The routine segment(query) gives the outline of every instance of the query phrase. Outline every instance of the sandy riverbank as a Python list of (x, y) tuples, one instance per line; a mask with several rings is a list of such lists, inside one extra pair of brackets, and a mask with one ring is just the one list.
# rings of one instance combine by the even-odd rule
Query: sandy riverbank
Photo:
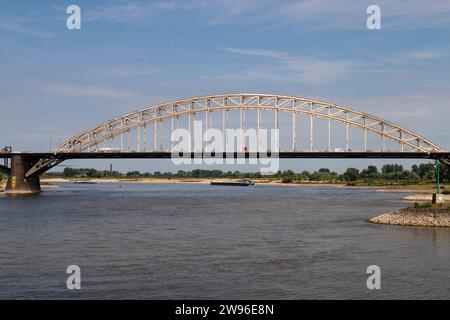
[(406, 208), (400, 210), (380, 215), (369, 219), (369, 222), (379, 224), (410, 226), (439, 227), (450, 227), (450, 211), (447, 209), (425, 208)]
[[(377, 192), (396, 193), (406, 193), (427, 194), (432, 194), (436, 192), (436, 187), (432, 184), (428, 184), (430, 185), (409, 185), (387, 186), (382, 186), (376, 189)], [(445, 185), (444, 188), (446, 187)]]
[[(252, 179), (257, 185), (272, 185), (288, 187), (325, 187), (334, 188), (357, 189), (375, 189), (376, 192), (403, 193), (412, 193), (419, 194), (423, 193), (429, 195), (433, 194), (434, 190), (432, 186), (418, 186), (414, 185), (398, 186), (381, 186), (359, 185), (349, 185), (345, 183), (313, 182), (289, 183), (284, 183), (280, 180), (270, 179)], [(212, 181), (238, 181), (239, 179), (223, 179), (183, 178), (129, 178), (119, 179), (96, 178), (85, 180), (100, 183), (140, 183), (147, 184), (176, 183), (187, 184), (185, 183), (198, 184), (208, 184)], [(45, 179), (41, 179), (42, 183), (50, 183), (73, 182), (80, 179), (66, 178), (47, 178)]]
[[(280, 180), (259, 178), (261, 179), (251, 179), (257, 184), (292, 186), (316, 186), (337, 188), (372, 189), (377, 189), (374, 191), (381, 192), (404, 193), (427, 193), (431, 194), (435, 191), (434, 186), (420, 185), (399, 185), (395, 186), (389, 185), (352, 185), (341, 182), (332, 183), (328, 182), (320, 182), (316, 181), (310, 182), (306, 181), (302, 182), (284, 183)], [(109, 178), (78, 179), (74, 178), (44, 178), (40, 181), (49, 183), (68, 182), (83, 180), (101, 183), (191, 183), (208, 184), (212, 181), (237, 181), (241, 179), (213, 178), (123, 178), (119, 179)]]
[[(100, 183), (142, 183), (147, 184), (176, 183), (185, 184), (189, 183), (196, 184), (208, 184), (212, 181), (223, 181), (227, 182), (241, 180), (239, 179), (198, 179), (192, 178), (180, 179), (174, 178), (170, 179), (158, 178), (142, 178), (108, 179), (101, 178), (99, 179), (91, 179), (85, 180)], [(319, 187), (342, 188), (375, 188), (370, 186), (350, 186), (344, 183), (322, 183), (316, 182), (308, 183), (310, 182), (300, 183), (284, 183), (280, 180), (266, 179), (252, 179), (257, 185), (273, 185), (291, 187)], [(57, 183), (78, 181), (80, 179), (53, 178), (41, 179), (41, 183)]]
[[(375, 192), (390, 193), (408, 193), (409, 195), (402, 197), (403, 200), (414, 201), (431, 201), (434, 193), (436, 193), (436, 190), (434, 186), (410, 185), (411, 186), (405, 185), (407, 186), (389, 186), (378, 188)], [(444, 199), (447, 201), (450, 201), (450, 195), (444, 195)]]
[[(140, 178), (136, 179), (95, 179), (81, 180), (84, 181), (88, 181), (98, 183), (143, 183), (147, 184), (156, 183), (192, 183), (205, 184), (209, 184), (211, 180), (203, 179), (169, 179), (147, 178)], [(52, 178), (40, 180), (44, 183), (53, 183), (70, 182), (79, 181), (79, 179)]]
[[(99, 178), (97, 179), (89, 179), (85, 180), (97, 183), (111, 183), (124, 184), (131, 183), (154, 184), (210, 184), (211, 181), (223, 181), (228, 182), (233, 181), (237, 181), (240, 179), (199, 179), (191, 178), (181, 179), (173, 178), (169, 179), (159, 178), (139, 178), (117, 179), (111, 179)], [(316, 187), (339, 188), (357, 189), (364, 188), (375, 188), (370, 186), (350, 186), (344, 183), (323, 183), (315, 182), (293, 183), (284, 183), (280, 180), (266, 179), (253, 179), (256, 185), (289, 187)], [(81, 179), (55, 178), (46, 178), (41, 180), (41, 188), (58, 188), (57, 183), (73, 183), (74, 181), (78, 181)], [(0, 193), (4, 190), (5, 184), (0, 186)]]
[[(432, 201), (432, 194), (428, 194), (422, 193), (421, 194), (417, 194), (406, 196), (402, 198), (403, 200), (414, 201)], [(445, 202), (446, 201), (450, 201), (450, 195), (444, 195)]]

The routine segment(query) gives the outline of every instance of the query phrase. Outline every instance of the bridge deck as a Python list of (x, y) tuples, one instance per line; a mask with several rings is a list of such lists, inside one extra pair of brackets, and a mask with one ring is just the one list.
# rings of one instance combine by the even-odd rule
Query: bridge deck
[(10, 158), (14, 155), (22, 155), (35, 158), (50, 158), (62, 160), (75, 159), (165, 159), (172, 158), (173, 156), (197, 158), (265, 158), (269, 157), (285, 159), (306, 158), (320, 158), (347, 159), (351, 158), (356, 159), (384, 159), (427, 159), (450, 158), (450, 152), (354, 152), (291, 152), (284, 151), (277, 153), (265, 153), (247, 152), (213, 153), (191, 152), (182, 154), (167, 152), (98, 152), (68, 153), (62, 152), (58, 153), (38, 152), (21, 153), (17, 152), (11, 153), (0, 153), (0, 158)]

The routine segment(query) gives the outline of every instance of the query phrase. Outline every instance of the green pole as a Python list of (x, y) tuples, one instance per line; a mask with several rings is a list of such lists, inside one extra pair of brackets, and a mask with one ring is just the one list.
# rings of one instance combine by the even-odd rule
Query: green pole
[(440, 194), (440, 162), (438, 158), (436, 161), (436, 180), (437, 190), (437, 194)]

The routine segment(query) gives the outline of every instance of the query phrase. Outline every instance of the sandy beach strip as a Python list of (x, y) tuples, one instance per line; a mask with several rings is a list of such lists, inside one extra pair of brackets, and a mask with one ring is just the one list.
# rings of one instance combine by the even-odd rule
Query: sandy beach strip
[[(238, 181), (242, 179), (226, 179), (222, 178), (212, 179), (202, 179), (190, 178), (183, 179), (175, 178), (171, 179), (157, 178), (135, 178), (113, 179), (105, 179), (101, 178), (85, 179), (63, 178), (45, 178), (40, 181), (44, 183), (69, 183), (77, 181), (89, 181), (97, 183), (135, 183), (152, 184), (175, 183), (186, 184), (190, 183), (195, 184), (210, 184), (211, 181), (232, 182)], [(306, 183), (284, 183), (278, 180), (251, 179), (258, 185), (293, 187), (317, 187), (340, 188), (358, 189), (361, 188), (376, 188), (372, 186), (350, 186), (344, 183), (322, 183), (316, 182)]]
[[(403, 200), (414, 201), (432, 201), (433, 194), (432, 196), (432, 194), (420, 193), (421, 194), (417, 194), (406, 196), (402, 198)], [(450, 195), (444, 195), (445, 202), (446, 201), (450, 201)]]

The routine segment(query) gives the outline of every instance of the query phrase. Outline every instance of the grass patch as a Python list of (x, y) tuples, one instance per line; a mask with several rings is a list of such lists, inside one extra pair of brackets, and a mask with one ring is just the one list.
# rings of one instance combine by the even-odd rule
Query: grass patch
[(428, 201), (429, 202), (421, 202), (423, 203), (415, 202), (414, 204), (414, 208), (419, 209), (448, 209), (446, 210), (450, 211), (450, 203), (436, 204), (432, 204), (432, 203)]

